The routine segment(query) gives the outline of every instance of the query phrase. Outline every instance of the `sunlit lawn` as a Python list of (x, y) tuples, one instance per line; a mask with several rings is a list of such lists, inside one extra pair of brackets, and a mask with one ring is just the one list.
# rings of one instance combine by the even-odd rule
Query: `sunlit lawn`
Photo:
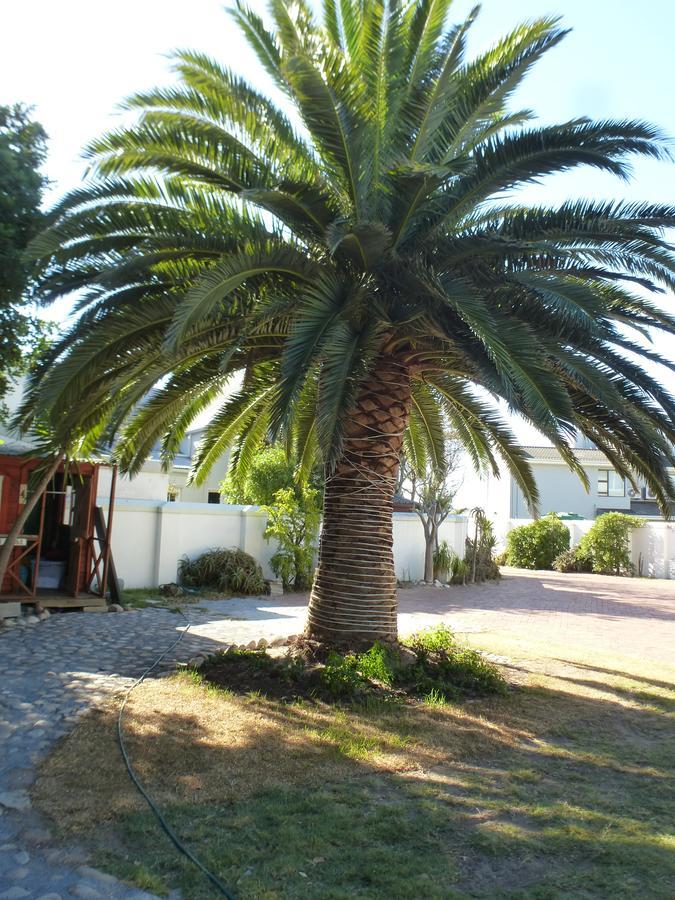
[[(188, 674), (143, 684), (131, 698), (127, 730), (133, 761), (182, 838), (238, 897), (276, 898), (629, 897), (672, 897), (675, 872), (673, 769), (673, 672), (613, 655), (585, 660), (566, 647), (516, 646), (492, 635), (475, 635), (472, 642), (510, 658), (506, 672), (514, 688), (507, 697), (436, 707), (373, 703), (368, 707), (336, 709), (320, 704), (272, 702), (258, 696), (241, 697), (206, 687)], [(87, 718), (44, 767), (35, 798), (65, 832), (91, 844), (98, 864), (157, 894), (179, 886), (185, 899), (217, 896), (197, 870), (180, 859), (128, 782), (115, 743), (115, 707)]]

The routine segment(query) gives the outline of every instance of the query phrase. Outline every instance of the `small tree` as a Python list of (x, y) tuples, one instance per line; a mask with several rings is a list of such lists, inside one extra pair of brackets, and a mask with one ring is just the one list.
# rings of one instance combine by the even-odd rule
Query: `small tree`
[(456, 441), (449, 439), (442, 466), (432, 466), (427, 459), (423, 467), (413, 465), (404, 455), (402, 459), (399, 474), (397, 493), (413, 502), (414, 508), (422, 523), (425, 539), (424, 580), (431, 583), (434, 579), (434, 554), (439, 548), (439, 528), (452, 511), (452, 502), (458, 486), (457, 474), (460, 450)]
[(47, 179), (39, 171), (46, 158), (47, 137), (41, 125), (32, 119), (31, 109), (21, 104), (0, 107), (0, 415), (3, 419), (8, 412), (2, 401), (9, 384), (9, 378), (26, 372), (43, 349), (51, 327), (35, 316), (28, 314), (26, 307), (30, 297), (31, 264), (26, 255), (28, 244), (44, 225), (45, 217), (40, 208)]
[(264, 535), (267, 540), (274, 538), (280, 545), (270, 561), (272, 569), (282, 580), (285, 589), (305, 590), (310, 586), (314, 568), (314, 560), (317, 549), (317, 540), (320, 517), (320, 509), (317, 491), (311, 488), (302, 489), (300, 499), (292, 488), (282, 488), (275, 493), (273, 505), (261, 507), (268, 515), (267, 525)]
[(478, 506), (471, 510), (474, 525), (474, 531), (473, 538), (466, 538), (466, 548), (465, 561), (467, 568), (471, 573), (471, 583), (500, 578), (499, 568), (494, 559), (494, 551), (496, 544), (493, 523), (486, 515), (483, 509)]

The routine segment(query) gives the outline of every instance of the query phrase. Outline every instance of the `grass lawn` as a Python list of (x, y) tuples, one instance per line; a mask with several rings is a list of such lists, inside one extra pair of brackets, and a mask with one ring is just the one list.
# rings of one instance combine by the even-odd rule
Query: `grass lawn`
[[(495, 635), (471, 635), (472, 644), (509, 658), (503, 671), (513, 688), (507, 696), (440, 705), (373, 702), (352, 708), (302, 701), (290, 703), (215, 689), (188, 673), (143, 684), (131, 697), (126, 728), (131, 756), (141, 776), (186, 844), (241, 898), (440, 898), (469, 897), (554, 898), (672, 897), (675, 880), (673, 711), (675, 704), (673, 671), (616, 655), (585, 658), (562, 646), (514, 645)], [(184, 899), (218, 897), (199, 872), (176, 853), (128, 781), (115, 742), (116, 707), (86, 717), (43, 766), (33, 801), (53, 818), (61, 832), (90, 845), (98, 865), (160, 895), (180, 886)]]

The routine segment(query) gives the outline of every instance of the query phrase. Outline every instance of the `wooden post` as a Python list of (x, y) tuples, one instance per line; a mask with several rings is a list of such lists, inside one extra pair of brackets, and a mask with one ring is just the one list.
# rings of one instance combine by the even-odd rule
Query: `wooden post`
[(118, 469), (117, 465), (113, 465), (111, 484), (109, 499), (109, 504), (106, 534), (106, 544), (104, 552), (104, 562), (101, 591), (101, 595), (105, 597), (106, 592), (110, 558), (114, 503), (115, 498), (117, 474)]

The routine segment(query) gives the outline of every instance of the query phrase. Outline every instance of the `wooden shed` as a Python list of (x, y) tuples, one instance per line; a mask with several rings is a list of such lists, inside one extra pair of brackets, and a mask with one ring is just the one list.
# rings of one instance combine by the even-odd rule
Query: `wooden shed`
[[(114, 497), (114, 473), (106, 518), (103, 509), (96, 505), (100, 463), (71, 461), (61, 464), (34, 507), (15, 545), (0, 591), (0, 601), (12, 600), (27, 604), (39, 603), (44, 607), (106, 607), (105, 598), (111, 578), (112, 560), (110, 546)], [(0, 542), (4, 542), (45, 463), (26, 443), (9, 441), (0, 446)]]

